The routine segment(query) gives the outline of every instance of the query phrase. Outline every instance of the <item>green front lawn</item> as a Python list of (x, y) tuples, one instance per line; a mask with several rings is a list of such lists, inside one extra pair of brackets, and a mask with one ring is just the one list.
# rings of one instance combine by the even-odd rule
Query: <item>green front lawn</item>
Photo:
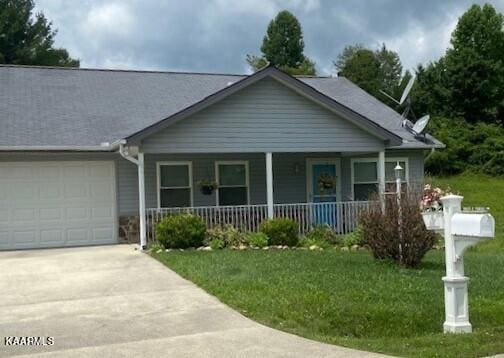
[(469, 287), (470, 317), (475, 333), (464, 335), (446, 335), (441, 332), (444, 315), (443, 285), (441, 278), (444, 274), (444, 252), (431, 250), (419, 269), (404, 269), (389, 263), (374, 260), (368, 251), (344, 252), (333, 249), (322, 251), (290, 250), (260, 250), (238, 251), (225, 250), (209, 252), (194, 251), (153, 253), (154, 257), (235, 309), (247, 316), (266, 325), (312, 339), (355, 348), (404, 356), (472, 357), (504, 353), (504, 180), (474, 175), (463, 175), (450, 178), (433, 178), (434, 183), (446, 185), (465, 196), (464, 206), (489, 206), (497, 221), (497, 238), (481, 245), (465, 255), (466, 274), (471, 278)]
[(474, 252), (468, 253), (466, 259), (466, 272), (471, 277), (470, 290), (470, 310), (474, 333), (470, 335), (444, 335), (441, 330), (444, 319), (443, 286), (441, 278), (444, 274), (443, 252), (430, 252), (421, 267), (415, 270), (399, 268), (391, 264), (374, 260), (367, 251), (351, 252), (342, 252), (332, 249), (323, 251), (289, 250), (261, 250), (239, 251), (225, 250), (210, 252), (190, 251), (153, 254), (157, 259), (246, 316), (272, 327), (312, 339), (360, 349), (405, 356), (449, 356), (454, 357), (490, 355), (504, 351), (504, 255)]

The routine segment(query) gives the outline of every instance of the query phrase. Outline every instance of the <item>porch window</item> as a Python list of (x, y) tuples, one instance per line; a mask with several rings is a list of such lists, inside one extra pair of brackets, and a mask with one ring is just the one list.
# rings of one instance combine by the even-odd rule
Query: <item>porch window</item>
[(178, 207), (187, 207), (192, 206), (192, 166), (191, 162), (157, 162), (158, 208)]
[(353, 164), (353, 194), (354, 200), (368, 200), (371, 194), (378, 192), (378, 167), (377, 160), (369, 159), (362, 159), (364, 160), (355, 161)]
[(216, 162), (216, 180), (218, 184), (217, 195), (217, 206), (234, 205), (248, 205), (249, 201), (249, 185), (248, 162), (244, 161), (227, 161), (225, 162)]
[[(379, 188), (378, 171), (378, 160), (374, 158), (360, 158), (352, 160), (352, 173), (353, 196), (354, 200), (369, 200), (371, 194), (378, 192)], [(385, 165), (385, 193), (395, 193), (395, 173), (394, 169), (398, 162), (404, 170), (402, 172), (402, 188), (403, 193), (407, 189), (408, 175), (408, 162), (406, 158), (386, 158)]]

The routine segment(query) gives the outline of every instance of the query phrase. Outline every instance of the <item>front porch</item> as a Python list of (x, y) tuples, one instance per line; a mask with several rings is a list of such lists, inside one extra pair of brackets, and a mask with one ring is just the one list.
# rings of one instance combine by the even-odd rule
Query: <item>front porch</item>
[[(392, 169), (398, 161), (406, 168), (404, 182), (408, 182), (409, 157), (387, 156), (381, 152), (342, 153), (270, 153), (170, 154), (146, 154), (144, 160), (146, 240), (155, 240), (155, 224), (164, 217), (179, 213), (190, 213), (200, 216), (209, 228), (229, 223), (242, 231), (256, 231), (264, 220), (275, 217), (290, 218), (298, 223), (300, 233), (305, 234), (315, 225), (324, 224), (341, 234), (352, 232), (357, 226), (360, 212), (371, 205), (370, 193), (391, 191), (394, 180)], [(209, 192), (201, 189), (201, 182), (217, 184), (215, 190)]]

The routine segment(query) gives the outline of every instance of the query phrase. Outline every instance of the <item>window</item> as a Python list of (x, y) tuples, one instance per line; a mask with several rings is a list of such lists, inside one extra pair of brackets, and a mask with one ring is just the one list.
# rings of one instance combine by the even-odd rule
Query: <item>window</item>
[[(373, 158), (364, 158), (362, 159), (356, 159), (352, 160), (352, 174), (353, 196), (354, 200), (368, 200), (371, 194), (377, 192), (379, 188), (378, 171), (378, 160)], [(404, 191), (407, 186), (408, 178), (408, 161), (404, 158), (386, 158), (385, 165), (385, 192), (388, 193), (392, 192), (395, 193), (395, 173), (394, 169), (398, 161), (403, 169), (402, 176), (403, 186), (402, 190)]]
[(174, 207), (185, 207), (192, 206), (192, 166), (191, 162), (157, 162), (158, 208)]
[(378, 191), (378, 179), (377, 160), (369, 159), (364, 159), (353, 162), (353, 194), (354, 200), (368, 200), (371, 194)]
[(216, 162), (216, 179), (218, 184), (217, 195), (217, 205), (223, 206), (228, 205), (247, 205), (249, 202), (249, 189), (248, 166), (248, 162), (228, 161), (230, 162)]

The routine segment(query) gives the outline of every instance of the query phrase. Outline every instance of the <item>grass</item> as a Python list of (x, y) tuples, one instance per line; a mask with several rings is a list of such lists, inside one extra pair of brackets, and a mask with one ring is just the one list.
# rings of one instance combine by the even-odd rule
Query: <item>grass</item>
[(343, 252), (333, 249), (322, 251), (292, 250), (261, 250), (239, 251), (222, 250), (211, 252), (190, 251), (152, 253), (154, 257), (246, 316), (272, 327), (316, 340), (359, 349), (403, 356), (446, 357), (469, 357), (490, 355), (504, 352), (504, 268), (503, 241), (504, 208), (501, 202), (504, 192), (504, 180), (468, 174), (452, 178), (432, 178), (435, 184), (449, 185), (453, 190), (465, 196), (464, 206), (489, 206), (497, 222), (497, 238), (467, 253), (465, 257), (466, 274), (471, 278), (469, 289), (470, 311), (474, 333), (466, 335), (442, 334), (444, 317), (443, 286), (441, 279), (444, 274), (444, 255), (442, 251), (430, 251), (418, 269), (404, 269), (390, 263), (374, 260), (367, 251)]

